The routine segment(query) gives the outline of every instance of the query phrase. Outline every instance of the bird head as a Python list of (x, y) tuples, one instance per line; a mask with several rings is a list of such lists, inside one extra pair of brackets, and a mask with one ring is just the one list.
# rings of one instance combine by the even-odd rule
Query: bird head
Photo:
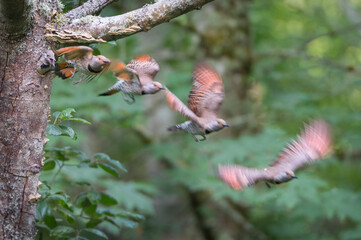
[(156, 93), (161, 90), (165, 90), (165, 86), (164, 88), (161, 83), (155, 81), (150, 83), (149, 83), (143, 86), (142, 94), (144, 95), (145, 94), (152, 94)]
[(96, 55), (94, 59), (93, 57), (93, 60), (91, 64), (91, 65), (93, 69), (97, 69), (102, 68), (100, 69), (108, 68), (110, 65), (111, 61), (109, 59), (102, 55), (97, 55), (97, 57)]
[(297, 177), (294, 173), (293, 171), (283, 171), (279, 173), (275, 176), (274, 181), (277, 184), (284, 183), (282, 182), (287, 182), (295, 178), (297, 178)]
[(215, 131), (218, 131), (224, 128), (225, 127), (229, 127), (229, 126), (226, 122), (225, 120), (221, 119), (217, 119), (212, 121), (211, 121), (206, 125), (205, 129), (205, 133), (208, 134)]

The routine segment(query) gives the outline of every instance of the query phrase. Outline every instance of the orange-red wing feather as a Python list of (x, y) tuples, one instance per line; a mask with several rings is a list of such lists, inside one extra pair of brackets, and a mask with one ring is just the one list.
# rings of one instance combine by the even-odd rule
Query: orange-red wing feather
[(129, 81), (133, 81), (136, 79), (133, 72), (128, 69), (127, 69), (126, 65), (122, 62), (115, 62), (110, 68), (110, 69), (114, 74), (116, 77), (121, 79)]
[(133, 59), (135, 60), (143, 62), (150, 61), (153, 59), (148, 55), (143, 54), (145, 55), (140, 55)]
[(170, 91), (167, 89), (164, 91), (166, 95), (167, 101), (169, 105), (173, 110), (178, 112), (182, 115), (199, 124), (200, 124), (199, 119), (183, 102)]
[(70, 68), (65, 68), (60, 70), (59, 72), (61, 73), (57, 74), (59, 76), (63, 79), (69, 78), (73, 76), (75, 73), (75, 69), (72, 67), (68, 67)]
[(293, 141), (285, 148), (283, 150), (276, 161), (270, 167), (280, 167), (294, 171), (305, 164), (315, 161), (321, 158), (322, 159), (330, 152), (332, 147), (331, 138), (331, 133), (328, 125), (325, 121), (319, 120), (315, 120), (317, 121), (312, 121), (309, 125), (305, 125), (305, 129), (298, 138), (297, 141)]
[(137, 75), (140, 82), (143, 86), (153, 81), (155, 77), (159, 70), (159, 66), (157, 62), (152, 58), (148, 55), (142, 55), (137, 57), (132, 60), (127, 64), (127, 68), (134, 70), (135, 74)]
[(72, 47), (67, 47), (59, 49), (56, 51), (56, 55), (59, 56), (64, 55), (64, 58), (67, 60), (71, 60), (78, 59), (82, 58), (86, 56), (92, 56), (93, 50), (92, 48), (84, 46), (74, 46)]
[(63, 79), (66, 79), (72, 77), (75, 73), (75, 69), (71, 64), (70, 66), (67, 62), (63, 62), (61, 63), (56, 63), (55, 74)]
[(267, 172), (263, 170), (247, 168), (235, 165), (221, 165), (219, 166), (218, 167), (218, 173), (220, 178), (229, 185), (233, 188), (237, 190), (242, 190), (243, 188), (254, 184), (261, 180), (267, 180), (268, 176)]
[(193, 72), (193, 86), (190, 92), (188, 100), (188, 106), (197, 116), (201, 117), (212, 118), (216, 118), (217, 115), (224, 98), (224, 86), (221, 78), (215, 70), (203, 63), (202, 64), (198, 64)]
[(68, 67), (68, 63), (66, 62), (62, 62), (60, 63), (56, 63), (56, 64), (60, 69), (64, 69), (64, 68)]

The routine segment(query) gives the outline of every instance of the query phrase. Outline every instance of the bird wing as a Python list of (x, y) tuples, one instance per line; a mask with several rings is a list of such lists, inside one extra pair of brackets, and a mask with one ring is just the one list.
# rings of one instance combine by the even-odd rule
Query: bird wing
[(305, 123), (305, 129), (297, 139), (297, 141), (293, 140), (287, 147), (285, 147), (279, 156), (276, 160), (270, 167), (277, 168), (281, 168), (293, 171), (308, 163), (313, 162), (321, 158), (322, 159), (330, 152), (332, 147), (331, 138), (331, 133), (328, 125), (325, 121), (321, 120), (316, 120), (307, 125)]
[(84, 57), (89, 58), (91, 57), (93, 53), (93, 49), (89, 47), (83, 46), (75, 46), (71, 47), (67, 47), (59, 49), (56, 51), (56, 55), (59, 56), (64, 55), (64, 58), (67, 60), (71, 60), (80, 59)]
[(218, 173), (220, 178), (229, 185), (233, 188), (237, 190), (241, 190), (245, 187), (253, 185), (258, 182), (262, 180), (268, 180), (269, 178), (268, 173), (264, 170), (249, 168), (244, 167), (236, 165), (219, 165), (218, 168)]
[(219, 110), (224, 98), (224, 86), (221, 78), (215, 70), (208, 66), (203, 63), (196, 66), (192, 76), (193, 80), (193, 86), (190, 92), (188, 100), (188, 105), (190, 109), (199, 117), (212, 118), (216, 118)]
[(123, 62), (114, 62), (116, 63), (112, 63), (112, 65), (110, 68), (110, 69), (114, 74), (117, 78), (122, 79), (128, 81), (137, 81), (139, 82), (138, 78), (137, 78), (132, 70), (128, 68), (127, 67)]
[(54, 73), (55, 71), (55, 74), (63, 79), (67, 79), (68, 78), (73, 77), (76, 71), (73, 65), (66, 63), (68, 62), (63, 62), (61, 63), (56, 63)]
[(154, 79), (159, 70), (159, 66), (157, 62), (152, 58), (148, 55), (142, 55), (137, 57), (132, 60), (127, 64), (127, 68), (134, 70), (134, 72), (137, 76), (140, 82), (143, 86), (150, 82), (152, 82)]
[(166, 88), (164, 92), (165, 92), (168, 104), (173, 110), (178, 112), (182, 115), (197, 123), (201, 125), (199, 122), (199, 117), (193, 112), (177, 97), (170, 91)]

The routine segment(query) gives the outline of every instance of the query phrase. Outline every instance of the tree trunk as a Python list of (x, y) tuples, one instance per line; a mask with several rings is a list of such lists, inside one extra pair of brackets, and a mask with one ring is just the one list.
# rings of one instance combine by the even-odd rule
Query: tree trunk
[[(36, 233), (35, 222), (35, 216), (36, 204), (29, 199), (34, 199), (37, 193), (37, 188), (43, 153), (43, 148), (49, 110), (49, 100), (51, 89), (51, 76), (41, 77), (37, 72), (39, 58), (43, 52), (50, 48), (44, 37), (46, 14), (45, 10), (34, 9), (34, 6), (47, 6), (51, 9), (56, 9), (55, 1), (10, 1), (16, 5), (11, 7), (9, 1), (0, 0), (0, 41), (0, 164), (0, 187), (1, 191), (0, 200), (0, 239), (33, 239)], [(21, 22), (14, 20), (21, 17)], [(13, 8), (17, 10), (12, 12)]]

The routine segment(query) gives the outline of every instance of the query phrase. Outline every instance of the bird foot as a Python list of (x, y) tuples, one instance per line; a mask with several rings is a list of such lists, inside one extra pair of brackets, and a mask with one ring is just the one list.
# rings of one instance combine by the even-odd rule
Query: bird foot
[(266, 186), (269, 188), (271, 188), (271, 185), (267, 182), (265, 182)]
[(74, 85), (76, 85), (80, 83), (80, 81), (81, 83), (83, 79), (78, 79), (80, 80), (74, 81), (71, 83)]
[(127, 97), (123, 95), (123, 97), (124, 101), (128, 104), (132, 104), (136, 101), (135, 100), (134, 96), (130, 95), (132, 96), (128, 96), (128, 99)]
[(197, 142), (206, 140), (206, 136), (202, 135), (201, 134), (202, 138), (200, 139), (199, 139), (194, 135), (192, 135), (192, 136), (196, 143)]

